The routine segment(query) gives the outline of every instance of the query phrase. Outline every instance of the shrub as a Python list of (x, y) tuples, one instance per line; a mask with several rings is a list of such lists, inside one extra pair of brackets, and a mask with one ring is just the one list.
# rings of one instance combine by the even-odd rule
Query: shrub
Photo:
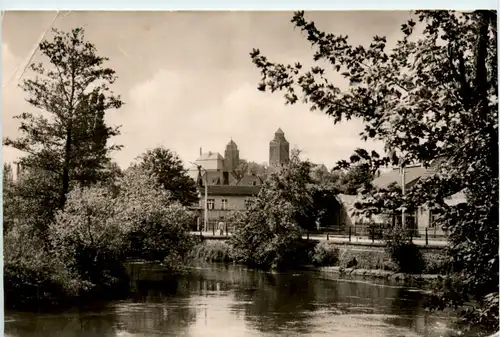
[(369, 249), (364, 250), (362, 249), (344, 248), (340, 248), (339, 261), (339, 266), (345, 268), (370, 269), (391, 270), (396, 270), (397, 267), (385, 251), (381, 251)]
[(310, 243), (304, 242), (301, 237), (303, 229), (311, 229), (317, 214), (310, 185), (312, 181), (310, 170), (311, 166), (309, 162), (303, 162), (298, 158), (298, 153), (294, 152), (289, 163), (277, 172), (269, 176), (248, 211), (241, 216), (236, 216), (233, 222), (236, 231), (229, 241), (233, 248), (235, 260), (239, 262), (263, 269), (282, 269), (291, 268), (310, 263), (308, 252)]
[(206, 262), (232, 262), (233, 260), (231, 249), (230, 245), (224, 241), (207, 240), (197, 244), (189, 254), (189, 258), (195, 261)]
[(29, 227), (23, 224), (16, 224), (5, 233), (4, 240), (4, 286), (5, 304), (9, 307), (18, 307), (32, 310), (37, 304), (40, 308), (49, 305), (61, 304), (70, 298), (76, 296), (82, 291), (88, 290), (90, 285), (80, 279), (78, 273), (67, 266), (53, 253), (45, 249), (44, 244), (38, 237), (31, 235)]
[(337, 264), (339, 260), (339, 249), (335, 246), (326, 242), (321, 242), (314, 246), (311, 256), (311, 261), (314, 265), (319, 266), (333, 266)]
[(81, 278), (89, 282), (102, 290), (113, 288), (120, 284), (123, 274), (123, 268), (119, 268), (124, 244), (124, 237), (122, 229), (113, 219), (115, 208), (115, 202), (107, 188), (97, 187), (84, 188), (76, 187), (68, 195), (64, 211), (57, 214), (55, 222), (49, 225), (49, 237), (52, 245), (58, 257), (69, 267), (77, 271)]
[(272, 210), (271, 214), (262, 209), (254, 209), (246, 214), (236, 226), (237, 230), (230, 239), (230, 244), (233, 250), (234, 261), (263, 269), (284, 269), (296, 267), (302, 264), (307, 264), (309, 259), (305, 244), (301, 238), (301, 232), (287, 216), (288, 210), (286, 205), (279, 206), (275, 205)]
[(195, 242), (188, 231), (194, 218), (185, 207), (173, 200), (167, 192), (158, 184), (154, 175), (139, 168), (131, 167), (119, 182), (120, 190), (116, 202), (114, 220), (125, 234), (126, 253), (135, 257), (149, 260), (162, 261), (164, 265), (174, 273), (182, 272), (185, 265), (184, 261)]
[(426, 253), (422, 255), (424, 263), (424, 268), (423, 273), (430, 274), (441, 274), (445, 272), (446, 270), (447, 264), (447, 260), (445, 255), (444, 254), (434, 253)]
[(408, 273), (421, 273), (424, 269), (424, 262), (421, 251), (419, 249), (416, 245), (410, 242), (410, 238), (406, 229), (399, 227), (387, 229), (385, 234), (386, 250), (395, 264), (397, 265), (399, 272)]

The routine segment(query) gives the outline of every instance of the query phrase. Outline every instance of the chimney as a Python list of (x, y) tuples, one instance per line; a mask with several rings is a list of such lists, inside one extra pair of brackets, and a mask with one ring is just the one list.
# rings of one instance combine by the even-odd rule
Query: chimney
[(229, 185), (229, 172), (225, 171), (223, 171), (223, 185)]
[(202, 147), (200, 147), (200, 153), (199, 153), (201, 157), (202, 153)]

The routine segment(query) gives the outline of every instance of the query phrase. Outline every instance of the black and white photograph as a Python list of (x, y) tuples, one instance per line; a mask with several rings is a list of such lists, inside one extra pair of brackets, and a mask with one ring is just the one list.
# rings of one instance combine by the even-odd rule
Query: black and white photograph
[(4, 335), (8, 337), (241, 337), (335, 336), (416, 337), (499, 337), (499, 182), (497, 10), (471, 8), (467, 10), (436, 10), (142, 11), (5, 11), (1, 12), (3, 263)]

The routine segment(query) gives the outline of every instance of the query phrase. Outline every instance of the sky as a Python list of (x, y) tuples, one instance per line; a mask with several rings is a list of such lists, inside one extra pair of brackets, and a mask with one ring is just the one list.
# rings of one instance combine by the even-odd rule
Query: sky
[[(99, 55), (109, 57), (106, 66), (114, 69), (119, 77), (111, 89), (125, 101), (124, 107), (108, 112), (106, 119), (109, 125), (121, 125), (121, 134), (112, 141), (125, 147), (112, 156), (123, 169), (142, 153), (157, 146), (163, 146), (176, 152), (186, 164), (198, 157), (200, 150), (224, 153), (225, 145), (232, 139), (238, 144), (241, 158), (261, 163), (269, 160), (269, 143), (278, 127), (282, 129), (292, 148), (301, 149), (303, 157), (332, 168), (338, 160), (347, 159), (357, 147), (382, 151), (382, 144), (361, 141), (359, 135), (362, 129), (362, 123), (356, 120), (334, 124), (332, 119), (323, 113), (310, 111), (308, 105), (298, 104), (293, 106), (285, 105), (280, 93), (262, 93), (256, 89), (260, 78), (259, 70), (252, 64), (249, 54), (253, 48), (257, 48), (272, 61), (283, 63), (311, 62), (313, 52), (305, 37), (291, 23), (292, 12), (104, 12), (5, 12), (2, 23), (2, 92), (3, 136), (15, 137), (19, 135), (19, 122), (14, 116), (26, 111), (36, 111), (25, 100), (25, 93), (17, 86), (23, 79), (32, 75), (25, 65), (43, 60), (36, 47), (43, 38), (51, 38), (50, 27), (66, 30), (78, 27), (84, 27), (86, 38), (96, 46)], [(369, 45), (374, 35), (386, 36), (390, 45), (400, 38), (400, 27), (409, 17), (409, 12), (399, 11), (343, 11), (324, 12), (306, 12), (306, 17), (314, 20), (319, 29), (336, 34), (348, 35), (351, 43)], [(13, 162), (21, 155), (17, 150), (3, 147), (3, 162)], [(340, 77), (333, 79), (340, 85), (346, 85)]]

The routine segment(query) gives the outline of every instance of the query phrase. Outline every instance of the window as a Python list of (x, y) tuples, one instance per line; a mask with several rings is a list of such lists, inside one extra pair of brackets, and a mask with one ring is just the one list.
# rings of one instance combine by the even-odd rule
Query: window
[(207, 199), (207, 203), (208, 207), (209, 210), (213, 210), (215, 205), (215, 200), (213, 199)]
[(436, 226), (436, 221), (438, 217), (438, 215), (432, 212), (430, 214), (429, 224), (429, 228), (435, 228)]
[(221, 202), (221, 208), (222, 210), (226, 210), (227, 209), (227, 205), (228, 201), (227, 199), (222, 199)]

